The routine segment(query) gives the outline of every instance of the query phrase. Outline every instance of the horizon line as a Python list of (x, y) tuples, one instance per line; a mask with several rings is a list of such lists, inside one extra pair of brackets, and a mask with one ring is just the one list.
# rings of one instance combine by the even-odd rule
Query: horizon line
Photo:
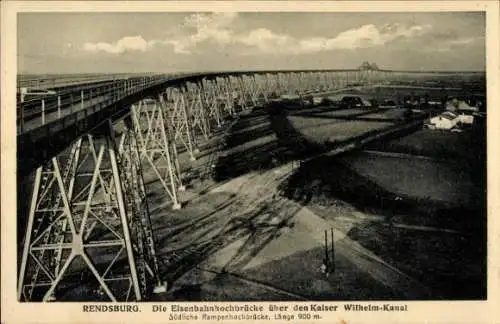
[(103, 72), (105, 71), (97, 72), (18, 72), (16, 76), (29, 75), (104, 75), (108, 74), (113, 75), (138, 74), (156, 74), (179, 73), (209, 73), (254, 72), (317, 72), (326, 71), (324, 72), (347, 71), (364, 71), (387, 72), (419, 73), (486, 73), (487, 69), (472, 69), (468, 70), (452, 69), (445, 69), (441, 70), (433, 69), (389, 69), (367, 70), (363, 70), (356, 68), (352, 68), (336, 69), (332, 68), (316, 69), (307, 69), (304, 68), (300, 69), (253, 69), (243, 70), (239, 69), (223, 70), (183, 70), (161, 71), (151, 71), (129, 72), (119, 71), (121, 72)]

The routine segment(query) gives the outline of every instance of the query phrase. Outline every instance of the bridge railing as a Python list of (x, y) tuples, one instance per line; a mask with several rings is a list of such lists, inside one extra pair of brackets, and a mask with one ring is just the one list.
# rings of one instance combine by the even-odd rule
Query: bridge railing
[(84, 76), (77, 78), (58, 78), (54, 77), (52, 78), (42, 78), (24, 79), (20, 79), (17, 83), (17, 88), (20, 89), (24, 88), (31, 89), (52, 89), (67, 86), (93, 82), (106, 81), (111, 81), (116, 78), (117, 79), (122, 77), (102, 76), (97, 77), (95, 76)]
[(79, 87), (80, 88), (67, 91), (51, 96), (18, 104), (17, 111), (17, 133), (20, 134), (26, 131), (32, 130), (56, 121), (62, 125), (68, 125), (65, 121), (74, 120), (79, 120), (127, 96), (151, 86), (160, 81), (164, 80), (165, 76), (149, 76), (147, 77), (138, 77), (120, 80), (111, 81)]
[(78, 95), (80, 90), (89, 90), (103, 87), (107, 84), (111, 84), (119, 79), (115, 80), (111, 80), (96, 82), (79, 84), (69, 88), (59, 90), (56, 94), (46, 94), (44, 93), (36, 95), (36, 98), (33, 98), (16, 103), (19, 110), (22, 106), (26, 110), (30, 110), (35, 107), (40, 105), (42, 98), (47, 106), (58, 101), (57, 97), (61, 97), (62, 102), (66, 102), (69, 97)]
[[(69, 87), (88, 83), (92, 83), (106, 81), (111, 81), (121, 79), (132, 78), (142, 76), (144, 74), (138, 75), (131, 74), (129, 73), (125, 74), (120, 74), (89, 75), (65, 75), (33, 77), (20, 76), (18, 77), (17, 86), (18, 89), (24, 88), (45, 89), (51, 89)], [(151, 75), (155, 75), (152, 72)]]

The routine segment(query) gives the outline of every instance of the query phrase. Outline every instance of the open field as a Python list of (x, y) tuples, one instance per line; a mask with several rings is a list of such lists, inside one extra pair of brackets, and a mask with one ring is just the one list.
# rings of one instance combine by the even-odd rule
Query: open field
[(471, 174), (457, 169), (448, 169), (445, 164), (421, 160), (372, 157), (365, 153), (349, 153), (338, 159), (332, 158), (305, 164), (280, 186), (285, 197), (299, 201), (324, 219), (334, 222), (334, 227), (388, 263), (425, 285), (436, 294), (433, 298), (458, 299), (470, 299), (485, 298), (485, 215), (483, 190), (471, 181)]
[(352, 89), (341, 93), (321, 94), (320, 97), (327, 97), (333, 100), (340, 100), (344, 96), (358, 96), (364, 100), (374, 100), (380, 103), (385, 99), (392, 100), (398, 102), (403, 102), (405, 97), (416, 97), (427, 98), (427, 100), (441, 102), (447, 98), (454, 97), (461, 98), (476, 97), (484, 100), (485, 96), (485, 90), (484, 79), (470, 81), (458, 79), (452, 82), (438, 82), (435, 84), (427, 84), (424, 79), (412, 84), (392, 85), (377, 85), (360, 89)]
[(484, 96), (484, 93), (479, 92), (474, 89), (470, 89), (469, 91), (458, 88), (456, 90), (448, 89), (444, 89), (434, 88), (430, 89), (410, 87), (407, 88), (403, 87), (387, 87), (382, 86), (376, 87), (367, 90), (365, 95), (378, 100), (382, 100), (385, 98), (396, 99), (400, 102), (406, 96), (415, 96), (426, 97), (430, 100), (439, 101), (447, 97), (462, 97), (466, 96), (475, 95)]
[(331, 149), (336, 146), (368, 136), (382, 130), (386, 130), (396, 125), (392, 121), (339, 120), (317, 115), (309, 115), (310, 111), (315, 109), (295, 109), (289, 110), (287, 105), (282, 103), (274, 103), (267, 107), (256, 109), (247, 115), (240, 118), (231, 130), (231, 135), (225, 138), (223, 150), (219, 158), (214, 171), (218, 179), (224, 179), (236, 176), (252, 170), (256, 170), (270, 167), (277, 160), (283, 162), (301, 157), (305, 157), (309, 154), (323, 152)]
[(403, 118), (405, 114), (407, 111), (407, 109), (401, 108), (391, 108), (381, 112), (377, 112), (364, 115), (363, 116), (363, 120), (374, 119), (379, 120), (383, 119), (390, 120), (394, 120), (398, 119)]
[(335, 118), (336, 117), (341, 117), (354, 116), (358, 114), (368, 113), (366, 109), (351, 108), (351, 109), (334, 110), (332, 111), (319, 112), (314, 115), (319, 116), (321, 116), (326, 118), (329, 117)]
[(382, 156), (365, 152), (356, 153), (341, 158), (342, 163), (346, 164), (355, 172), (361, 176), (375, 182), (386, 190), (400, 196), (408, 196), (423, 200), (430, 199), (437, 201), (442, 201), (449, 205), (454, 205), (458, 207), (474, 207), (482, 203), (480, 195), (481, 189), (474, 185), (471, 172), (463, 169), (461, 165), (454, 164), (443, 161), (422, 160), (407, 156), (398, 157)]
[[(368, 148), (392, 152), (421, 155), (438, 158), (448, 158), (452, 160), (458, 158), (469, 159), (474, 157), (478, 154), (484, 157), (486, 140), (485, 139), (484, 129), (471, 130), (460, 133), (445, 131), (423, 129), (418, 131), (411, 135), (382, 142), (372, 143)], [(474, 153), (471, 154), (471, 149)]]
[(290, 116), (288, 118), (293, 126), (307, 139), (315, 142), (326, 143), (332, 143), (345, 140), (349, 138), (358, 136), (371, 131), (380, 130), (392, 125), (390, 122), (385, 123), (381, 122), (353, 121), (333, 121), (330, 119), (326, 119)]
[(329, 100), (338, 101), (339, 101), (345, 96), (357, 96), (361, 98), (363, 100), (368, 100), (372, 98), (370, 94), (365, 91), (363, 91), (359, 89), (353, 89), (338, 93), (326, 94), (319, 96), (322, 97), (328, 97)]

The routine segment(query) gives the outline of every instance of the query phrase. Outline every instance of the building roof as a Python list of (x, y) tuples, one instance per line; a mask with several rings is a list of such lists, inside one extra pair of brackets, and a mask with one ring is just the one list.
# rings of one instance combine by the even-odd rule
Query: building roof
[(447, 111), (438, 116), (449, 120), (453, 120), (457, 118), (457, 115), (451, 112)]
[(478, 111), (478, 109), (477, 107), (473, 107), (469, 105), (465, 102), (464, 101), (460, 101), (458, 105), (458, 109), (461, 110), (474, 111)]

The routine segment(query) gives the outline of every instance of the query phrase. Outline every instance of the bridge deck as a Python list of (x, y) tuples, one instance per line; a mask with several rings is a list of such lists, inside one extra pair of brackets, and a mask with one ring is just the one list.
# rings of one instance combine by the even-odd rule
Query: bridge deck
[(85, 100), (78, 104), (74, 104), (64, 109), (60, 109), (55, 111), (50, 111), (43, 114), (38, 115), (24, 122), (21, 130), (21, 125), (18, 125), (18, 133), (27, 132), (33, 130), (42, 126), (43, 125), (55, 122), (60, 119), (70, 115), (93, 107), (97, 105), (101, 105), (107, 101), (109, 101), (110, 95), (105, 95), (96, 97), (89, 100)]

